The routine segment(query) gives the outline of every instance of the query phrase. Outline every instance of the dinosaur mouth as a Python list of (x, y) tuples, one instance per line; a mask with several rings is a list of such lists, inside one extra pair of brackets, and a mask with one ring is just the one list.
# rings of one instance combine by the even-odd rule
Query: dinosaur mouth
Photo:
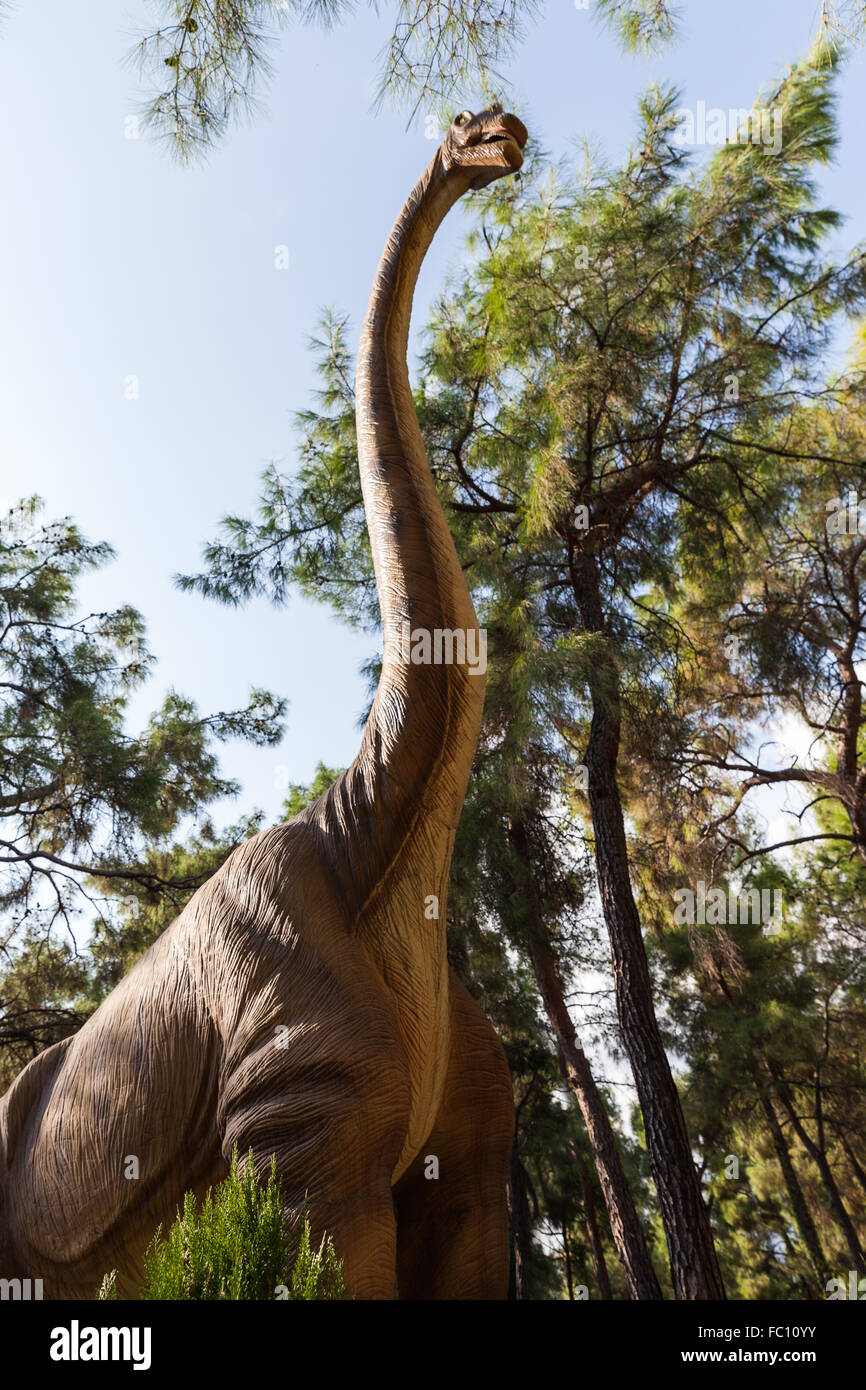
[(455, 164), (480, 170), (469, 186), (476, 190), (483, 188), (496, 179), (517, 172), (523, 164), (523, 150), (528, 138), (528, 134), (522, 122), (516, 116), (494, 111), (483, 121), (481, 134), (455, 154)]
[(517, 172), (523, 164), (523, 151), (522, 144), (510, 130), (500, 128), (485, 135), (473, 148), (477, 153), (475, 157), (487, 164), (490, 159), (504, 166), (503, 172)]
[(512, 132), (503, 128), (498, 129), (484, 136), (478, 143), (485, 146), (495, 145), (503, 148), (512, 147), (522, 156), (523, 145), (526, 141), (520, 142)]

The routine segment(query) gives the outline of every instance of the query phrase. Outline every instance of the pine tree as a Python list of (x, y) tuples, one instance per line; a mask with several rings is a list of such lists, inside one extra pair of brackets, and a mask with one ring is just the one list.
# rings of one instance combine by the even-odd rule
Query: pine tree
[[(220, 774), (214, 743), (236, 737), (264, 746), (279, 741), (285, 702), (263, 691), (253, 691), (247, 708), (202, 716), (191, 701), (172, 690), (139, 734), (127, 731), (129, 697), (143, 685), (152, 667), (141, 616), (129, 606), (92, 615), (79, 611), (75, 587), (83, 575), (108, 563), (111, 547), (86, 541), (71, 520), (44, 521), (34, 498), (0, 517), (0, 887), (5, 967), (0, 979), (0, 1081), (8, 1082), (35, 1052), (78, 1028), (122, 970), (150, 941), (252, 826), (249, 821), (220, 837), (205, 817), (208, 804), (239, 789)], [(91, 956), (78, 951), (75, 928), (82, 918), (97, 917), (101, 931)], [(172, 841), (187, 823), (199, 821), (198, 842), (184, 851)], [(124, 936), (108, 964), (107, 941)], [(143, 904), (151, 915), (146, 924), (138, 918)]]

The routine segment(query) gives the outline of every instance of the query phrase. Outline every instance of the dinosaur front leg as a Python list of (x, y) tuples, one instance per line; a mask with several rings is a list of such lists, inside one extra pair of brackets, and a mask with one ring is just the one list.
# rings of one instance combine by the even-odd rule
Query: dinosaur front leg
[(514, 1124), (513, 1096), (506, 1058), (491, 1025), (452, 972), (451, 1049), (445, 1094), (433, 1131), (411, 1166), (396, 1185), (398, 1293), (400, 1299), (506, 1299), (510, 1264), (506, 1187)]
[[(317, 1250), (322, 1234), (330, 1236), (342, 1264), (343, 1280), (352, 1297), (361, 1300), (393, 1300), (396, 1295), (396, 1226), (391, 1190), (385, 1174), (381, 1172), (374, 1183), (351, 1195), (324, 1193), (315, 1190), (306, 1194), (306, 1207), (310, 1221), (312, 1247)], [(293, 1202), (286, 1210), (286, 1216), (293, 1229), (297, 1229), (304, 1203)]]
[[(330, 1236), (342, 1262), (344, 1281), (351, 1294), (358, 1299), (394, 1299), (396, 1284), (396, 1231), (390, 1176), (399, 1148), (399, 1136), (391, 1144), (370, 1143), (371, 1134), (362, 1135), (356, 1127), (333, 1122), (321, 1112), (315, 1121), (307, 1112), (299, 1126), (297, 1106), (290, 1097), (271, 1098), (271, 1123), (264, 1129), (256, 1115), (235, 1116), (222, 1150), (227, 1161), (235, 1145), (246, 1163), (251, 1149), (253, 1164), (262, 1181), (267, 1179), (273, 1154), (276, 1158), (276, 1173), (283, 1195), (286, 1220), (290, 1230), (298, 1232), (304, 1210), (309, 1216), (312, 1248), (316, 1248), (324, 1235)], [(370, 1130), (375, 1131), (375, 1117), (370, 1116)]]
[(253, 1037), (242, 1022), (237, 1031), (244, 1043), (233, 1050), (221, 1088), (219, 1123), (222, 1153), (228, 1163), (235, 1148), (242, 1164), (251, 1157), (260, 1178), (266, 1179), (274, 1155), (288, 1223), (295, 1229), (305, 1206), (315, 1247), (325, 1233), (332, 1238), (350, 1292), (358, 1299), (394, 1299), (396, 1283), (396, 1237), (391, 1178), (405, 1140), (409, 1101), (407, 1067), (396, 1029), (383, 1011), (373, 1012), (345, 994), (330, 1000), (325, 991), (315, 994), (321, 1013), (310, 1001), (296, 1022), (283, 1027), (274, 1020), (287, 1015), (274, 1011), (266, 1024), (256, 1007)]

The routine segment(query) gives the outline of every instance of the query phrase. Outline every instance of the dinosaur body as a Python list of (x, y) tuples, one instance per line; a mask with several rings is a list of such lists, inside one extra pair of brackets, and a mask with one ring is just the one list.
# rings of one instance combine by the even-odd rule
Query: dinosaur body
[(493, 107), (479, 116), (462, 113), (400, 214), (379, 266), (360, 343), (357, 386), (359, 464), (382, 613), (384, 644), (383, 672), (357, 760), (326, 794), (289, 823), (264, 832), (234, 851), (75, 1036), (46, 1050), (25, 1068), (0, 1103), (0, 1278), (42, 1278), (46, 1297), (92, 1297), (104, 1273), (117, 1268), (119, 1297), (136, 1297), (143, 1281), (143, 1254), (158, 1223), (170, 1224), (186, 1190), (200, 1194), (226, 1174), (234, 1145), (264, 1173), (275, 1153), (289, 1220), (307, 1203), (314, 1232), (331, 1233), (350, 1289), (360, 1298), (498, 1298), (506, 1295), (509, 1263), (505, 1189), (513, 1126), (511, 1086), (504, 1054), (491, 1026), (446, 965), (445, 898), (451, 851), (481, 724), (484, 677), (466, 663), (413, 665), (400, 648), (404, 628), (478, 635), (475, 613), (423, 449), (409, 386), (406, 349), (412, 294), (422, 258), (441, 219), (464, 192), (519, 167), (526, 132), (518, 121)]

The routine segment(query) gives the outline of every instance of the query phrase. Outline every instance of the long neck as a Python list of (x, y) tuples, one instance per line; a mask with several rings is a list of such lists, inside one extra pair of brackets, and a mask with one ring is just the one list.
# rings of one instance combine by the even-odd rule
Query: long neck
[(438, 154), (410, 195), (394, 225), (378, 268), (361, 337), (356, 380), (356, 410), (360, 475), (380, 603), (384, 641), (384, 663), (380, 695), (394, 683), (403, 688), (403, 624), (409, 620), (413, 628), (438, 627), (475, 620), (464, 577), (430, 471), (411, 394), (407, 361), (407, 344), (414, 291), (422, 261), (440, 223), (468, 186), (468, 176), (441, 177)]
[(395, 224), (378, 268), (361, 337), (356, 378), (356, 412), (360, 477), (380, 603), (384, 642), (382, 675), (358, 757), (348, 773), (343, 792), (350, 797), (364, 854), (353, 854), (353, 876), (361, 892), (378, 881), (417, 832), (419, 820), (453, 832), (459, 818), (481, 725), (486, 657), (470, 595), (426, 457), (409, 382), (407, 348), (413, 294), (422, 260), (442, 219), (469, 186), (469, 174), (443, 176), (438, 154), (411, 194)]

